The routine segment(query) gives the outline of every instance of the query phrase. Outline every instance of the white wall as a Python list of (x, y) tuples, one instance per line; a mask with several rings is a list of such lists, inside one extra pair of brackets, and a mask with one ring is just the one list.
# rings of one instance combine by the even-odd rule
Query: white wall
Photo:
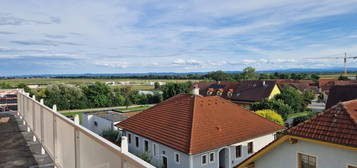
[[(82, 125), (86, 128), (99, 135), (105, 130), (110, 129), (114, 129), (114, 127), (115, 127), (113, 122), (102, 118), (94, 115), (88, 114), (83, 113), (82, 116)], [(94, 124), (96, 121), (97, 125), (97, 126)]]
[[(219, 151), (224, 148), (228, 148), (230, 155), (228, 159), (229, 159), (230, 166), (233, 167), (237, 165), (256, 152), (271, 142), (275, 139), (275, 133), (271, 133), (273, 134), (269, 134), (252, 139), (241, 142), (224, 147), (194, 155), (193, 158), (193, 166), (194, 168), (198, 167), (207, 168), (218, 168)], [(206, 165), (201, 166), (201, 156), (206, 154), (207, 156), (214, 151), (215, 155), (215, 161)], [(237, 158), (236, 157), (236, 149), (235, 149), (237, 145), (241, 145), (242, 147), (241, 149), (242, 153), (241, 157)], [(253, 153), (249, 154), (248, 153), (248, 144), (249, 142), (253, 142)]]
[(287, 141), (265, 154), (262, 158), (258, 159), (255, 163), (256, 168), (266, 168), (270, 167), (279, 168), (297, 168), (297, 154), (301, 153), (316, 157), (317, 167), (320, 168), (347, 168), (347, 164), (357, 166), (357, 151), (348, 150), (320, 144), (308, 142), (300, 141), (296, 144), (289, 144)]
[[(151, 163), (156, 166), (160, 167), (162, 162), (162, 155), (167, 157), (168, 161), (168, 167), (171, 168), (218, 168), (219, 162), (219, 153), (221, 149), (226, 148), (229, 152), (229, 156), (226, 158), (229, 159), (229, 166), (233, 167), (237, 165), (245, 159), (259, 150), (274, 140), (274, 134), (270, 134), (259, 137), (249, 140), (215, 149), (209, 151), (194, 155), (188, 155), (166, 146), (150, 140), (133, 133), (126, 131), (126, 135), (128, 138), (128, 134), (131, 134), (131, 143), (128, 144), (128, 148), (129, 152), (134, 154), (138, 156), (144, 152), (144, 140), (147, 140), (149, 143), (149, 153), (151, 157), (152, 162)], [(235, 152), (235, 146), (242, 145), (242, 156), (236, 159)], [(249, 142), (253, 142), (253, 149), (254, 149), (252, 154), (248, 154), (247, 150), (247, 146)], [(156, 143), (158, 147), (159, 155), (155, 157), (153, 154), (153, 143)], [(175, 163), (175, 153), (180, 153), (180, 164)], [(207, 155), (207, 164), (202, 165), (201, 156), (203, 155)], [(212, 162), (209, 161), (209, 157), (210, 153), (214, 153), (214, 161)], [(139, 139), (139, 147), (137, 148), (135, 143), (135, 139), (136, 135)], [(162, 152), (165, 151), (165, 155)]]
[[(161, 167), (162, 163), (162, 158), (164, 155), (167, 159), (169, 168), (190, 168), (188, 167), (190, 160), (189, 162), (190, 157), (186, 154), (166, 146), (151, 140), (138, 135), (127, 131), (125, 131), (126, 136), (128, 139), (128, 151), (131, 153), (140, 157), (144, 152), (144, 140), (148, 141), (149, 145), (149, 152), (146, 153), (150, 155), (151, 161), (150, 163), (158, 167)], [(177, 152), (180, 156), (180, 162), (176, 163), (175, 159), (175, 155)], [(157, 155), (155, 157), (154, 155), (153, 144), (156, 144)], [(135, 138), (136, 137), (140, 138), (139, 139), (139, 147), (136, 147)], [(131, 141), (129, 144), (129, 133), (131, 136)]]

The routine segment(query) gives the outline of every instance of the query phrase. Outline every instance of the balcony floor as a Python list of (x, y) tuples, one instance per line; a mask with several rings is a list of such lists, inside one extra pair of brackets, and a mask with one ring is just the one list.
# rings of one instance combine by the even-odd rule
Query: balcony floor
[[(4, 119), (0, 123), (0, 168), (19, 168), (26, 167), (35, 168), (39, 167), (44, 168), (54, 167), (51, 158), (46, 154), (41, 156), (41, 146), (38, 141), (34, 142), (32, 140), (32, 132), (26, 132), (26, 127), (22, 123), (22, 122), (18, 117), (14, 115), (15, 113), (0, 113), (0, 118)], [(10, 119), (6, 122), (5, 118), (9, 117)]]

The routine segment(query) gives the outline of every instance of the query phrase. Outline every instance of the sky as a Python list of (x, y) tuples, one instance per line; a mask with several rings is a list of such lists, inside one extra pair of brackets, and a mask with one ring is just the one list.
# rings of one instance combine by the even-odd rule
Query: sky
[[(348, 56), (357, 56), (357, 0), (298, 0), (294, 1), (282, 0), (171, 0), (164, 1), (160, 0), (6, 0), (0, 0), (0, 76), (39, 74), (117, 73), (178, 72), (202, 72), (218, 70), (231, 71), (239, 71), (248, 66), (254, 67), (258, 70), (270, 70), (296, 68), (320, 68), (343, 67), (343, 59), (327, 59), (331, 57), (342, 57), (346, 51)], [(349, 61), (348, 67), (357, 67), (357, 59)]]

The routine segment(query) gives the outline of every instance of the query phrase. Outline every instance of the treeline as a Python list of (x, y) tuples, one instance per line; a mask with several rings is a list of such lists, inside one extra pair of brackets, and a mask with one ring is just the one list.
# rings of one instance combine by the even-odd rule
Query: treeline
[(281, 79), (302, 80), (311, 80), (318, 81), (319, 79), (319, 75), (314, 73), (277, 73), (279, 72), (271, 73), (257, 73), (255, 69), (251, 67), (245, 67), (241, 73), (226, 73), (222, 71), (217, 71), (211, 72), (205, 75), (203, 75), (203, 79), (206, 79), (218, 81), (231, 81), (252, 80), (257, 80), (268, 79), (266, 80), (273, 79)]
[(52, 107), (55, 103), (59, 110), (81, 109), (92, 108), (108, 107), (117, 106), (128, 106), (134, 104), (155, 104), (161, 102), (163, 99), (162, 94), (158, 93), (150, 94), (141, 94), (136, 90), (131, 89), (131, 87), (117, 88), (112, 88), (108, 86), (103, 83), (98, 82), (92, 85), (84, 86), (73, 86), (64, 84), (52, 85), (45, 88), (31, 89), (24, 87), (25, 91), (30, 92), (31, 95), (35, 95), (39, 99), (44, 99), (47, 106)]

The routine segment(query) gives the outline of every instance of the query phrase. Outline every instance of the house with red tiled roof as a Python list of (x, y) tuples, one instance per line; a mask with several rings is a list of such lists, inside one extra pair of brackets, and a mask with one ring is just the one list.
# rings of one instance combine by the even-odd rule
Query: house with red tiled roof
[(269, 99), (282, 92), (276, 81), (272, 80), (246, 80), (238, 82), (201, 82), (194, 84), (194, 88), (195, 87), (199, 88), (200, 95), (205, 96), (219, 96), (223, 98), (231, 101), (237, 104), (245, 104), (249, 105), (263, 100), (264, 99)]
[(341, 102), (322, 113), (288, 130), (286, 134), (277, 139), (238, 165), (237, 168), (286, 168), (290, 167), (301, 168), (357, 168), (357, 100), (350, 100), (352, 101)]
[(284, 127), (262, 117), (236, 104), (217, 96), (210, 96), (204, 97), (199, 95), (183, 94), (179, 94), (126, 120), (119, 123), (117, 127), (121, 128), (128, 142), (122, 144), (128, 144), (128, 151), (139, 156), (148, 155), (151, 163), (159, 167), (182, 168), (230, 168), (238, 164), (246, 158), (250, 156), (274, 140), (277, 132), (282, 131)]

